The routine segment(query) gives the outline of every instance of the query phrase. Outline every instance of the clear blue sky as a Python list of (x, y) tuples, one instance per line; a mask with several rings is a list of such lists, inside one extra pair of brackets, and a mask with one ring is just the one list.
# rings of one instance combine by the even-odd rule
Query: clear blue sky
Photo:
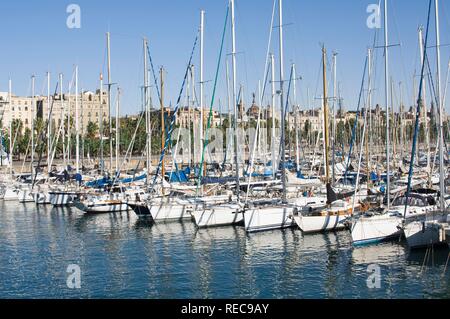
[[(13, 93), (20, 95), (30, 95), (30, 78), (33, 73), (37, 76), (37, 93), (45, 93), (45, 75), (48, 70), (53, 74), (52, 92), (57, 74), (61, 72), (65, 74), (66, 88), (75, 63), (80, 67), (80, 87), (91, 90), (98, 88), (98, 74), (102, 71), (106, 74), (106, 49), (105, 32), (110, 31), (112, 44), (112, 80), (122, 87), (122, 114), (132, 114), (140, 110), (140, 87), (142, 83), (142, 36), (148, 36), (155, 67), (164, 66), (167, 71), (166, 82), (166, 101), (174, 106), (199, 24), (199, 13), (202, 8), (206, 11), (205, 50), (205, 80), (213, 80), (218, 56), (221, 34), (228, 0), (157, 0), (137, 1), (75, 0), (71, 1), (53, 0), (31, 1), (17, 0), (1, 2), (0, 36), (2, 45), (0, 52), (0, 91), (6, 91), (9, 75), (13, 80)], [(379, 0), (284, 0), (285, 39), (286, 78), (289, 74), (289, 65), (294, 61), (303, 80), (298, 83), (298, 98), (301, 105), (305, 105), (307, 88), (311, 90), (311, 99), (321, 95), (320, 69), (321, 53), (320, 43), (324, 43), (331, 55), (332, 50), (338, 52), (338, 78), (346, 107), (355, 110), (367, 47), (373, 42), (374, 31), (366, 26), (368, 5)], [(262, 79), (273, 0), (236, 0), (236, 20), (237, 44), (238, 82), (244, 85), (246, 102), (251, 102), (251, 93), (257, 89), (258, 80)], [(401, 43), (402, 47), (395, 47), (390, 50), (391, 72), (395, 82), (395, 100), (399, 99), (399, 82), (403, 83), (403, 99), (411, 104), (413, 100), (413, 75), (419, 64), (417, 32), (418, 25), (426, 23), (428, 0), (391, 0), (389, 6), (390, 16), (389, 20), (391, 44)], [(66, 24), (66, 8), (71, 2), (81, 6), (82, 29), (67, 29)], [(446, 1), (441, 1), (441, 30), (442, 44), (450, 44), (450, 4)], [(384, 104), (382, 51), (377, 49), (377, 72), (375, 102)], [(225, 73), (222, 67), (217, 96), (225, 110), (226, 100)], [(442, 47), (442, 77), (444, 83), (450, 52), (449, 47)], [(274, 32), (272, 50), (278, 60), (278, 34)], [(206, 85), (205, 95), (208, 101), (211, 97), (212, 81)], [(228, 32), (226, 40), (226, 53), (230, 53), (230, 37)], [(430, 45), (434, 45), (434, 23), (432, 25)], [(429, 53), (434, 68), (435, 50), (431, 49)], [(198, 66), (199, 56), (197, 51), (193, 62)], [(379, 39), (382, 46), (383, 37), (381, 33)], [(317, 106), (321, 103), (315, 100)]]

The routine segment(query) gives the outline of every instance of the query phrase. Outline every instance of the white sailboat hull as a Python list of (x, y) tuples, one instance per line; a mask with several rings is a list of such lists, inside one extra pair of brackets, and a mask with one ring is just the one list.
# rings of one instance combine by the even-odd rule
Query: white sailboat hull
[(149, 210), (152, 217), (155, 221), (171, 221), (188, 219), (192, 218), (191, 214), (193, 211), (192, 205), (186, 205), (174, 203), (164, 203), (152, 204), (152, 202), (149, 206)]
[(47, 192), (37, 192), (33, 194), (34, 202), (39, 205), (51, 204), (51, 197), (49, 193)]
[(17, 193), (18, 199), (18, 201), (21, 203), (25, 203), (34, 202), (34, 199), (31, 192), (27, 189), (22, 189), (24, 190), (19, 190), (18, 195)]
[(440, 238), (440, 230), (437, 224), (432, 224), (418, 221), (414, 221), (406, 225), (404, 229), (405, 235), (409, 248), (414, 249), (422, 248), (441, 243)]
[(428, 216), (423, 216), (423, 218), (417, 218), (406, 223), (404, 227), (404, 232), (408, 245), (412, 249), (423, 248), (428, 246), (448, 243), (447, 233), (448, 231), (448, 227), (449, 215), (444, 213), (437, 213), (439, 214)]
[(244, 214), (244, 218), (245, 230), (248, 232), (254, 232), (270, 230), (279, 229), (289, 228), (295, 226), (295, 223), (292, 217), (294, 211), (294, 207), (257, 207), (250, 209), (246, 210)]
[(77, 194), (73, 193), (57, 192), (59, 193), (50, 193), (51, 200), (51, 204), (56, 207), (72, 205), (77, 196)]
[(18, 199), (18, 191), (14, 189), (8, 188), (6, 188), (3, 196), (3, 200), (6, 201), (17, 201)]
[(208, 208), (194, 211), (192, 215), (197, 226), (197, 227), (202, 228), (224, 226), (229, 226), (239, 224), (243, 222), (244, 218), (239, 205), (219, 205), (217, 206)]
[(401, 235), (401, 231), (400, 226), (402, 222), (402, 218), (396, 216), (384, 215), (368, 217), (362, 217), (352, 224), (351, 234), (352, 236), (353, 245), (365, 245), (384, 241), (390, 239), (398, 237)]
[(348, 215), (334, 216), (326, 215), (328, 216), (304, 216), (300, 213), (298, 216), (294, 216), (294, 219), (299, 228), (305, 233), (313, 233), (329, 231), (333, 231), (342, 230), (346, 227), (342, 222), (349, 217)]
[(112, 213), (128, 211), (130, 209), (129, 208), (128, 204), (120, 202), (107, 202), (101, 201), (96, 203), (92, 203), (76, 202), (74, 206), (86, 213)]

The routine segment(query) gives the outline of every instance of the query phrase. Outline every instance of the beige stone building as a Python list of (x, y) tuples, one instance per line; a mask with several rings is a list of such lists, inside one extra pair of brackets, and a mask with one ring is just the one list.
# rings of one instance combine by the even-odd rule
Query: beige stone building
[[(11, 100), (11, 104), (7, 93), (0, 92), (0, 118), (2, 121), (3, 128), (8, 128), (11, 121), (18, 119), (22, 121), (24, 130), (26, 128), (31, 129), (32, 121), (41, 118), (45, 123), (49, 116), (49, 111), (51, 108), (51, 117), (53, 128), (60, 126), (62, 118), (67, 120), (69, 114), (73, 121), (73, 129), (75, 129), (76, 103), (76, 95), (72, 94), (52, 95), (49, 102), (47, 96), (38, 96), (34, 99), (31, 97), (20, 97), (13, 94)], [(78, 113), (80, 134), (84, 134), (90, 121), (100, 125), (101, 119), (108, 122), (109, 114), (107, 92), (103, 92), (103, 96), (100, 104), (100, 92), (98, 89), (95, 93), (88, 91), (84, 92), (78, 96)]]
[[(188, 123), (192, 122), (196, 124), (200, 122), (201, 116), (200, 109), (190, 109), (187, 107), (183, 107), (179, 109), (176, 119), (176, 125), (183, 127), (188, 127)], [(213, 110), (212, 114), (211, 123), (211, 127), (219, 127), (221, 121), (219, 112)], [(208, 121), (210, 110), (209, 108), (204, 108), (203, 113), (204, 120), (205, 126)]]
[(301, 131), (305, 130), (306, 124), (308, 121), (311, 132), (321, 132), (323, 128), (323, 111), (320, 109), (316, 110), (310, 110), (295, 112), (290, 113), (287, 119), (289, 130), (294, 130), (298, 126)]
[(11, 102), (10, 106), (9, 99), (9, 93), (0, 92), (0, 119), (4, 128), (9, 127), (11, 121), (17, 119), (21, 120), (24, 126), (31, 128), (32, 114), (33, 103), (33, 99), (29, 97), (19, 97), (12, 94)]

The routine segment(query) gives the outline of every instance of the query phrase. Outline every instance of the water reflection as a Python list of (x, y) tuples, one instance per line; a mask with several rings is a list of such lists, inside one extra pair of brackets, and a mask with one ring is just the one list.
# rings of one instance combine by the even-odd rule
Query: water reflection
[[(155, 223), (150, 219), (138, 218), (132, 212), (100, 215), (86, 215), (74, 208), (60, 208), (0, 202), (0, 269), (0, 297), (21, 298), (25, 297), (56, 298), (285, 298), (411, 298), (431, 297), (441, 298), (450, 296), (448, 289), (448, 275), (442, 279), (442, 272), (449, 250), (435, 250), (433, 266), (420, 273), (424, 252), (409, 252), (403, 244), (393, 243), (357, 248), (352, 247), (349, 232), (343, 232), (302, 236), (301, 232), (295, 229), (278, 230), (247, 235), (243, 227), (224, 227), (198, 230), (192, 222)], [(77, 264), (82, 268), (83, 284), (80, 291), (68, 290), (65, 285), (66, 271), (68, 264)], [(367, 286), (367, 265), (378, 264), (382, 271), (382, 289), (370, 290)]]
[(352, 250), (352, 259), (353, 265), (366, 266), (373, 264), (390, 266), (394, 260), (398, 260), (400, 258), (404, 258), (406, 254), (407, 247), (400, 243), (385, 243), (383, 244), (375, 245), (363, 247), (357, 247)]

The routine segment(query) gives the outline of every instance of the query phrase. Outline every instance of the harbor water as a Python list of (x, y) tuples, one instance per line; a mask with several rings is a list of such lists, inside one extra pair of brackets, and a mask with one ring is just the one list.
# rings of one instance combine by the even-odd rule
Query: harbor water
[[(306, 298), (450, 298), (450, 270), (443, 274), (449, 251), (435, 249), (423, 270), (425, 251), (410, 252), (404, 243), (387, 243), (373, 246), (352, 248), (350, 235), (346, 232), (303, 236), (299, 230), (293, 229), (271, 231), (247, 235), (243, 228), (231, 227), (197, 230), (193, 223), (153, 223), (147, 219), (138, 218), (133, 212), (101, 215), (85, 215), (76, 209), (63, 209), (27, 204), (0, 202), (0, 298), (140, 298), (157, 299), (212, 298), (259, 298), (263, 299)], [(67, 284), (70, 264), (79, 267), (81, 287), (73, 289)], [(378, 269), (377, 278), (368, 270)]]

